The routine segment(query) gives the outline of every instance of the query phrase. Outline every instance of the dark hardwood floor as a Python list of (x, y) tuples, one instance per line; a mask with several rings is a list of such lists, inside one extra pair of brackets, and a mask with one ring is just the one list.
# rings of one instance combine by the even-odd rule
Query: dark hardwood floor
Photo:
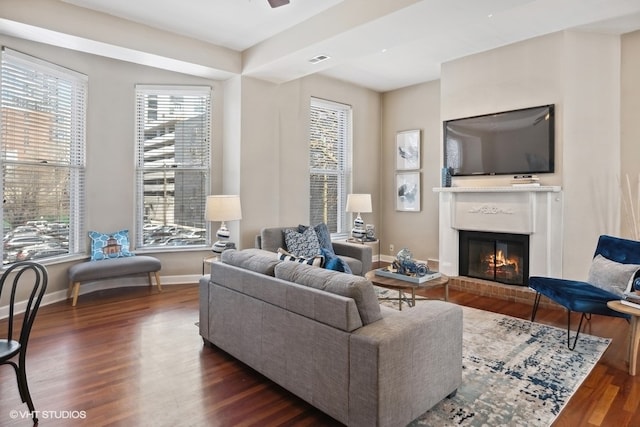
[[(29, 346), (27, 366), (29, 383), (41, 426), (330, 426), (338, 423), (218, 349), (204, 346), (195, 324), (198, 320), (198, 289), (196, 285), (165, 286), (162, 294), (143, 288), (115, 289), (82, 296), (74, 309), (68, 301), (41, 307)], [(640, 377), (629, 377), (625, 361), (627, 321), (595, 315), (585, 331), (600, 336), (613, 337), (613, 341), (601, 360), (555, 422), (554, 426), (640, 426)], [(28, 409), (20, 400), (12, 368), (0, 366), (0, 426), (30, 426), (31, 420), (19, 416)], [(451, 290), (449, 299), (456, 303), (528, 319), (532, 307)], [(536, 321), (564, 327), (567, 315), (561, 310), (540, 309)], [(432, 297), (441, 297), (441, 290), (436, 289), (423, 294)]]

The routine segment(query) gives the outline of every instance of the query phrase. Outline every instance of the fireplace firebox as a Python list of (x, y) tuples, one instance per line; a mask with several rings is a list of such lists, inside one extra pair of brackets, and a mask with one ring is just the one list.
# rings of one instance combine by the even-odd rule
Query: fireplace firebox
[(460, 230), (459, 235), (459, 275), (493, 281), (511, 285), (527, 286), (529, 273), (529, 235), (521, 234), (468, 231)]

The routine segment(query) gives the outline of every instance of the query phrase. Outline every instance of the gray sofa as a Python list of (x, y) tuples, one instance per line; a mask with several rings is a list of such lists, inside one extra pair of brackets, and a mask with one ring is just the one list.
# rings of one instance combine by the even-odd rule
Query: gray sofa
[(372, 284), (366, 278), (288, 261), (278, 261), (273, 253), (257, 249), (229, 250), (222, 253), (220, 260), (211, 264), (211, 274), (200, 279), (200, 333), (206, 343), (217, 346), (335, 419), (350, 426), (404, 426), (456, 391), (461, 382), (462, 364), (462, 311), (459, 306), (442, 301), (426, 301), (409, 310), (399, 311), (380, 306)]
[[(372, 248), (365, 245), (356, 243), (351, 243), (344, 241), (332, 241), (333, 249), (336, 255), (345, 261), (349, 266), (353, 274), (362, 276), (372, 269)], [(262, 229), (260, 233), (255, 239), (255, 247), (272, 252), (276, 252), (280, 248), (287, 249), (284, 234), (284, 229), (297, 229), (297, 227), (268, 227)]]

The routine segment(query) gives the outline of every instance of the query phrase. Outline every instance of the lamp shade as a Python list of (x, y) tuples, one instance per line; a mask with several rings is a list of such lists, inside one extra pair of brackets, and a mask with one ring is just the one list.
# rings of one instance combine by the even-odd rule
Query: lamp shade
[(348, 194), (347, 198), (346, 207), (346, 212), (367, 213), (372, 212), (371, 194)]
[(240, 197), (237, 195), (212, 195), (207, 197), (205, 209), (205, 219), (208, 221), (225, 221), (238, 220), (242, 219)]

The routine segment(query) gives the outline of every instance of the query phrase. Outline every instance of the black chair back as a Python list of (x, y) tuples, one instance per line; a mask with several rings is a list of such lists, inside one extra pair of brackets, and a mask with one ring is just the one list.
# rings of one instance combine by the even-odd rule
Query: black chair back
[[(9, 341), (14, 340), (18, 341), (22, 347), (26, 347), (31, 330), (38, 310), (46, 289), (48, 281), (48, 274), (46, 268), (40, 264), (30, 261), (25, 261), (12, 264), (0, 277), (0, 302), (4, 293), (6, 295), (5, 291), (10, 292), (8, 304), (9, 312), (6, 337)], [(20, 328), (16, 328), (17, 319), (15, 315), (16, 307), (16, 299), (22, 297), (21, 291), (23, 288), (27, 293), (28, 299), (24, 308), (24, 314)], [(10, 286), (5, 289), (6, 284), (10, 282)]]
[[(40, 264), (32, 261), (24, 261), (13, 264), (6, 269), (0, 278), (0, 301), (3, 301), (2, 297), (9, 292), (8, 303), (9, 314), (7, 319), (5, 336), (0, 333), (0, 365), (8, 364), (12, 366), (16, 374), (19, 393), (23, 402), (27, 403), (34, 424), (38, 423), (33, 403), (27, 383), (26, 368), (26, 349), (35, 318), (47, 287), (48, 275), (46, 268)], [(21, 324), (19, 324), (19, 316), (16, 316), (16, 302), (26, 300)], [(18, 355), (17, 363), (12, 359)]]

